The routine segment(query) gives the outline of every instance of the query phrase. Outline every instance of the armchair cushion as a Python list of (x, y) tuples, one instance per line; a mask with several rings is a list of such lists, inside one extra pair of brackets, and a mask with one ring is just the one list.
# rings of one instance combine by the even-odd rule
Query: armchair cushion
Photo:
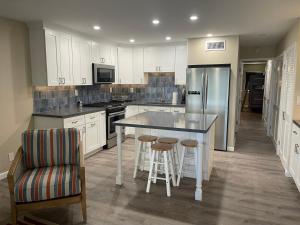
[(70, 128), (66, 129), (58, 129), (36, 130), (28, 130), (22, 133), (22, 143), (23, 151), (24, 163), (27, 169), (31, 169), (40, 167), (65, 165), (72, 164), (79, 164), (80, 152), (79, 153), (80, 134), (79, 130), (75, 128)]
[(28, 170), (18, 179), (15, 185), (15, 196), (16, 202), (30, 202), (37, 201), (46, 200), (64, 197), (79, 194), (81, 190), (78, 166), (74, 165), (66, 165), (62, 166), (58, 166), (37, 168)]

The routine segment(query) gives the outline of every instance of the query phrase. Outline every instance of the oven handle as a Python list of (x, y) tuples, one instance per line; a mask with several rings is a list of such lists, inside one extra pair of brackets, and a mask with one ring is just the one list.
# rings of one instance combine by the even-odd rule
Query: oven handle
[(117, 112), (109, 114), (108, 117), (109, 117), (117, 115), (124, 115), (125, 113), (125, 111), (119, 111), (121, 112)]

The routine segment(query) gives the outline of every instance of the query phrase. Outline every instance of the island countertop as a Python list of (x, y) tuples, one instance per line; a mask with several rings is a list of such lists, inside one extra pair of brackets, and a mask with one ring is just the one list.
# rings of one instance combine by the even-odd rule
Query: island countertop
[(156, 129), (169, 130), (190, 132), (203, 133), (207, 133), (210, 128), (216, 120), (218, 116), (215, 114), (197, 114), (165, 112), (152, 112), (151, 111), (147, 112), (141, 113), (134, 116), (114, 122), (114, 125), (121, 126)]

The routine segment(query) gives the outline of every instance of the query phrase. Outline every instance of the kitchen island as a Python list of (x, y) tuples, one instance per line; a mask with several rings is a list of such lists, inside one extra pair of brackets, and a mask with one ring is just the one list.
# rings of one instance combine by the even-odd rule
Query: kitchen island
[(144, 134), (148, 134), (155, 135), (159, 137), (175, 137), (181, 139), (196, 139), (199, 144), (198, 151), (194, 151), (194, 160), (195, 164), (193, 166), (197, 170), (190, 176), (196, 178), (196, 183), (195, 200), (202, 201), (202, 180), (209, 180), (213, 165), (214, 138), (215, 134), (215, 122), (217, 118), (217, 115), (211, 114), (190, 114), (167, 112), (144, 112), (131, 117), (117, 121), (115, 123), (117, 134), (117, 147), (118, 155), (117, 168), (116, 185), (123, 185), (122, 164), (122, 131), (123, 127), (134, 127), (136, 131), (135, 148), (139, 147), (138, 146), (137, 136)]

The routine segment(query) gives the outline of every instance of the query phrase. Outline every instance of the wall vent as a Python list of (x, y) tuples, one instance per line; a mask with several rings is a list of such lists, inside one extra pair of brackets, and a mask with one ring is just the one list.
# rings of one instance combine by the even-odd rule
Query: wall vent
[(218, 40), (220, 41), (206, 41), (206, 47), (205, 45), (206, 51), (224, 51), (225, 49), (225, 40), (220, 40), (222, 41)]

